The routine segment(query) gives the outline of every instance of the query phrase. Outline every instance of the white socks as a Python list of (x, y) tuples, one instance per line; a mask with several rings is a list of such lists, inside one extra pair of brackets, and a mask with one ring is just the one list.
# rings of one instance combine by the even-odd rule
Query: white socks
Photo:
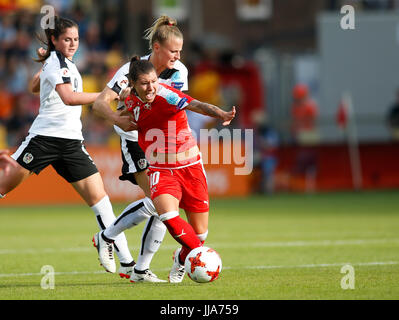
[(136, 271), (137, 270), (143, 271), (150, 268), (150, 264), (154, 255), (158, 250), (164, 238), (167, 229), (163, 222), (162, 223), (158, 216), (152, 216), (148, 221), (143, 231), (141, 247), (135, 267)]
[(197, 235), (201, 242), (205, 242), (206, 239), (208, 235), (208, 229), (206, 232), (201, 234), (197, 234)]
[(139, 224), (143, 221), (149, 219), (150, 215), (148, 211), (144, 205), (143, 200), (139, 200), (132, 203), (127, 207), (124, 210), (120, 216), (116, 220), (116, 221), (109, 226), (107, 228), (104, 232), (105, 237), (111, 239), (115, 239), (119, 234), (128, 229)]
[[(112, 205), (110, 201), (108, 196), (105, 197), (92, 207), (90, 208), (94, 211), (100, 230), (103, 230), (114, 222), (116, 218), (113, 212)], [(114, 247), (119, 259), (120, 263), (127, 264), (131, 263), (134, 260), (130, 253), (125, 235), (121, 233), (115, 238)]]
[(111, 239), (117, 239), (117, 236), (126, 230), (141, 223), (142, 221), (147, 220), (147, 223), (142, 234), (142, 241), (140, 250), (135, 268), (142, 271), (148, 269), (149, 269), (152, 258), (159, 248), (164, 238), (167, 228), (159, 219), (152, 201), (147, 197), (136, 201), (127, 206), (119, 217), (112, 223), (108, 226), (104, 232), (104, 237)]

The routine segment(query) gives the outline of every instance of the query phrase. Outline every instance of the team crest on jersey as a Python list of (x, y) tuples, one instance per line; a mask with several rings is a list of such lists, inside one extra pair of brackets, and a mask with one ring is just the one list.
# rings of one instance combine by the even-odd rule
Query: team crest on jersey
[(128, 109), (132, 108), (134, 103), (133, 100), (127, 99), (125, 102), (125, 104)]
[(147, 160), (143, 158), (144, 159), (140, 159), (137, 164), (138, 164), (139, 168), (141, 169), (145, 169), (147, 165)]
[(62, 77), (70, 77), (70, 72), (68, 68), (62, 68), (61, 71)]
[(30, 153), (25, 153), (24, 157), (23, 158), (23, 162), (27, 164), (31, 163), (32, 162), (34, 158), (32, 154)]
[(149, 110), (151, 110), (151, 103), (147, 103), (144, 105), (144, 109)]

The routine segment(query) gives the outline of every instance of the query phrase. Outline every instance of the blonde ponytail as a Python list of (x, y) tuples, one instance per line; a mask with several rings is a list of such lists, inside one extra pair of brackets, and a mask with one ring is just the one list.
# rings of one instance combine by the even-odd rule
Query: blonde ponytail
[(174, 36), (183, 39), (183, 35), (177, 26), (177, 22), (176, 20), (165, 15), (163, 15), (157, 19), (150, 28), (146, 29), (144, 35), (144, 39), (149, 40), (149, 49), (152, 50), (154, 42), (158, 42), (161, 44), (172, 36)]

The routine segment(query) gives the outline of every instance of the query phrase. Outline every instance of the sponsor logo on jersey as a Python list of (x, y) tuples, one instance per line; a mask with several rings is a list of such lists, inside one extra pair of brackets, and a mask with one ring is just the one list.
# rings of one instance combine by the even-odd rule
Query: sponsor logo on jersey
[(171, 88), (172, 87), (179, 90), (183, 87), (184, 83), (182, 82), (172, 82), (171, 84)]
[(32, 154), (30, 153), (25, 153), (24, 157), (23, 158), (23, 162), (27, 164), (31, 163), (32, 162), (34, 158)]
[(184, 108), (186, 103), (188, 100), (186, 97), (184, 97), (178, 102), (177, 107), (177, 109), (180, 110)]

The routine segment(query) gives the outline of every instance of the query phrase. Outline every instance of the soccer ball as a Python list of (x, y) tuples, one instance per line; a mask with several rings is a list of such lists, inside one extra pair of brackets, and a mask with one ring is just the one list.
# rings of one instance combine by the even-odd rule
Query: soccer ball
[(196, 282), (202, 283), (211, 282), (217, 279), (222, 269), (222, 262), (220, 257), (218, 253), (214, 250), (208, 247), (199, 247), (192, 250), (187, 256), (185, 260), (185, 270), (188, 274), (189, 278)]

